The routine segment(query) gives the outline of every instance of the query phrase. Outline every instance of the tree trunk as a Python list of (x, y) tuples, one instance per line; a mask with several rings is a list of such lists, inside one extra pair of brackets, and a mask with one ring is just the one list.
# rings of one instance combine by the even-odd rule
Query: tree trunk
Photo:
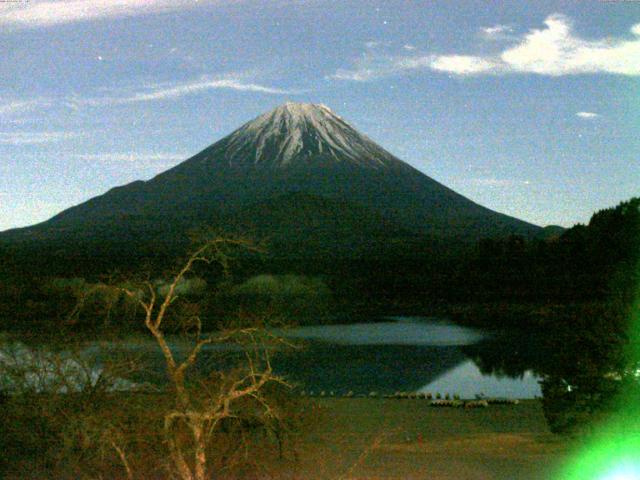
[(181, 479), (182, 480), (194, 480), (194, 476), (189, 466), (184, 458), (181, 447), (178, 445), (174, 436), (176, 434), (172, 431), (173, 427), (173, 419), (170, 417), (165, 417), (165, 433), (170, 455)]
[(193, 435), (194, 435), (195, 452), (194, 456), (195, 480), (206, 480), (206, 441), (204, 437), (204, 429), (201, 421), (196, 421), (192, 426)]

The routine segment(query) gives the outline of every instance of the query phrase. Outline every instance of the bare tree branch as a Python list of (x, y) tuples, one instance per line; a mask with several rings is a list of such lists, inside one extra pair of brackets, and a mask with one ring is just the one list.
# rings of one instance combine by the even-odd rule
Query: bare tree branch
[[(197, 264), (217, 264), (226, 277), (230, 271), (230, 257), (227, 247), (238, 247), (245, 250), (260, 251), (252, 242), (242, 239), (216, 237), (201, 244), (187, 259), (171, 280), (165, 294), (159, 294), (156, 286), (149, 279), (142, 284), (145, 290), (121, 287), (122, 291), (141, 306), (145, 314), (145, 325), (157, 343), (164, 357), (168, 376), (176, 395), (175, 408), (169, 409), (164, 416), (164, 434), (170, 457), (176, 473), (181, 480), (206, 480), (208, 466), (207, 447), (211, 434), (224, 418), (235, 418), (234, 404), (243, 398), (252, 398), (260, 404), (267, 416), (274, 416), (273, 410), (260, 391), (270, 382), (288, 385), (273, 373), (268, 352), (258, 337), (261, 329), (257, 327), (226, 328), (202, 338), (202, 322), (198, 315), (191, 316), (187, 328), (195, 326), (194, 343), (183, 360), (179, 363), (162, 329), (170, 308), (179, 299), (178, 288)], [(187, 371), (196, 364), (198, 357), (207, 344), (237, 342), (245, 347), (247, 374), (233, 381), (229, 380), (224, 372), (218, 372), (219, 384), (217, 395), (210, 391), (208, 401), (197, 400), (209, 390), (205, 389), (194, 395), (186, 381)], [(190, 433), (190, 446), (182, 445), (179, 432), (185, 429)], [(257, 362), (261, 358), (266, 368), (260, 369)], [(192, 460), (186, 460), (188, 452)]]

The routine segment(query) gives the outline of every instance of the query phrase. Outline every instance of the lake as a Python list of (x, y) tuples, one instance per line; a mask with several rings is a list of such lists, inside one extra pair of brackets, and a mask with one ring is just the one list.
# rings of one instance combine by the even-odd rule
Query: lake
[(498, 352), (510, 351), (517, 352), (526, 339), (509, 336), (508, 340), (499, 336), (435, 319), (416, 317), (396, 317), (373, 323), (300, 327), (287, 332), (287, 337), (305, 342), (305, 348), (300, 351), (279, 354), (273, 358), (274, 369), (298, 384), (299, 388), (317, 394), (322, 391), (342, 394), (351, 390), (355, 394), (407, 392), (459, 395), (463, 398), (473, 398), (477, 395), (511, 398), (533, 398), (541, 396), (539, 378), (530, 370), (523, 370), (508, 375), (499, 369), (495, 371), (474, 359), (486, 352), (485, 358), (491, 358)]
[[(507, 337), (460, 326), (437, 319), (420, 317), (392, 317), (369, 323), (301, 327), (275, 333), (285, 336), (302, 347), (298, 349), (277, 349), (272, 351), (272, 364), (276, 373), (284, 377), (300, 391), (340, 395), (351, 392), (355, 395), (368, 395), (371, 391), (381, 395), (399, 392), (418, 392), (474, 398), (478, 396), (514, 398), (533, 398), (541, 396), (539, 379), (529, 368), (530, 355), (521, 355), (527, 349), (532, 350), (529, 338), (525, 339), (512, 335)], [(85, 348), (82, 354), (95, 367), (90, 377), (98, 378), (101, 364), (108, 357), (134, 358), (147, 367), (130, 379), (133, 383), (149, 382), (161, 385), (166, 382), (164, 363), (157, 346), (149, 336), (135, 341), (123, 341), (112, 343), (95, 343)], [(196, 368), (203, 373), (237, 362), (242, 352), (234, 345), (211, 345), (202, 350)], [(24, 346), (17, 346), (10, 357), (19, 363), (53, 367), (45, 350), (36, 355)], [(170, 342), (178, 358), (187, 354), (187, 344), (176, 338)], [(65, 364), (71, 375), (76, 375), (80, 368), (73, 359), (66, 359)], [(0, 361), (8, 355), (0, 351)], [(124, 379), (120, 385), (132, 385)]]

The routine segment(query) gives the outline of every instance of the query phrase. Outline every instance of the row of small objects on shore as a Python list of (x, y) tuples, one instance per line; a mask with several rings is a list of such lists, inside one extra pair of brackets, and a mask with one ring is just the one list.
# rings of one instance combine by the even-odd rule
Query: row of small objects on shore
[(445, 394), (444, 396), (439, 393), (434, 394), (418, 392), (396, 392), (392, 394), (381, 395), (377, 392), (373, 391), (368, 394), (355, 394), (352, 390), (338, 395), (335, 391), (318, 391), (320, 392), (300, 390), (300, 397), (323, 397), (346, 398), (367, 398), (404, 399), (417, 399), (429, 401), (431, 406), (436, 407), (449, 407), (482, 408), (487, 407), (490, 405), (517, 405), (520, 400), (501, 398), (485, 398), (482, 396), (477, 396), (475, 400), (462, 400), (459, 395), (453, 395)]

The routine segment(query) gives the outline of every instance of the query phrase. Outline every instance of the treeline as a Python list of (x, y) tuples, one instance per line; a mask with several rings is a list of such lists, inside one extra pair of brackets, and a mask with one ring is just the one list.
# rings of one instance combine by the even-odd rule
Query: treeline
[(518, 237), (511, 237), (504, 240), (487, 240), (480, 243), (474, 260), (469, 266), (471, 272), (486, 272), (499, 277), (510, 277), (516, 282), (504, 287), (517, 289), (524, 285), (533, 291), (552, 287), (560, 295), (576, 299), (600, 297), (616, 291), (631, 294), (635, 279), (636, 269), (640, 254), (640, 198), (634, 198), (617, 206), (596, 212), (587, 225), (576, 225), (558, 236), (543, 240), (526, 241)]
[(634, 198), (619, 205), (595, 213), (587, 225), (577, 225), (567, 230), (553, 229), (540, 238), (527, 238), (520, 236), (486, 239), (464, 249), (449, 251), (427, 245), (420, 248), (406, 249), (398, 255), (361, 259), (342, 266), (344, 274), (340, 274), (338, 262), (331, 278), (335, 295), (345, 305), (361, 303), (363, 309), (383, 311), (390, 309), (402, 314), (451, 314), (454, 306), (458, 320), (482, 324), (516, 322), (518, 317), (523, 323), (534, 325), (534, 306), (582, 304), (592, 302), (616, 302), (627, 305), (632, 301), (638, 279), (637, 265), (640, 251), (640, 199)]
[[(462, 322), (535, 324), (540, 318), (530, 305), (564, 305), (589, 302), (616, 302), (627, 306), (632, 301), (638, 278), (637, 264), (640, 257), (640, 198), (633, 199), (595, 213), (587, 225), (578, 225), (542, 238), (529, 239), (519, 236), (483, 240), (475, 245), (448, 244), (434, 239), (418, 239), (357, 252), (352, 257), (324, 252), (322, 256), (311, 250), (308, 257), (277, 256), (269, 252), (240, 254), (233, 259), (234, 286), (221, 283), (220, 271), (201, 272), (208, 291), (200, 293), (200, 299), (215, 307), (215, 315), (220, 315), (221, 310), (252, 311), (254, 307), (286, 309), (288, 315), (311, 323), (314, 315), (326, 321), (329, 314), (344, 313), (340, 321), (355, 321), (373, 314), (441, 312), (454, 315)], [(74, 261), (44, 251), (29, 262), (12, 248), (0, 246), (0, 259), (3, 263), (0, 275), (0, 328), (33, 327), (48, 322), (88, 320), (94, 314), (106, 315), (111, 323), (128, 322), (132, 314), (121, 299), (98, 300), (114, 277), (126, 278), (144, 273), (154, 280), (164, 278), (179, 253), (161, 249), (157, 255), (132, 258), (95, 259), (79, 257)], [(75, 312), (75, 318), (64, 320), (80, 301), (86, 313)], [(247, 284), (260, 292), (251, 292)]]
[[(615, 206), (595, 213), (587, 225), (578, 225), (547, 241), (526, 242), (515, 238), (498, 241), (484, 242), (479, 247), (473, 264), (506, 283), (493, 285), (503, 296), (501, 301), (470, 303), (449, 307), (448, 312), (458, 322), (479, 326), (527, 328), (527, 349), (514, 353), (511, 342), (505, 342), (505, 349), (500, 351), (478, 348), (474, 354), (486, 371), (518, 376), (532, 369), (542, 378), (543, 409), (551, 430), (558, 433), (596, 432), (599, 425), (614, 424), (632, 430), (638, 427), (636, 406), (640, 398), (640, 352), (635, 346), (640, 319), (640, 271), (640, 198), (635, 198)], [(536, 301), (522, 302), (509, 295), (509, 291), (519, 290), (528, 285), (534, 297), (541, 286), (546, 293)], [(519, 272), (522, 278), (512, 275)]]
[[(160, 299), (167, 293), (169, 273), (144, 280), (140, 276), (123, 278), (110, 276), (88, 279), (81, 277), (6, 277), (0, 279), (0, 330), (25, 334), (29, 336), (69, 335), (77, 338), (92, 337), (110, 337), (144, 331), (144, 312), (136, 300), (127, 295), (119, 286), (134, 282), (148, 284)], [(245, 278), (227, 278), (204, 269), (180, 283), (176, 291), (181, 301), (173, 307), (166, 320), (168, 332), (180, 332), (183, 328), (182, 322), (186, 318), (199, 317), (204, 331), (213, 331), (237, 318), (252, 322), (263, 319), (275, 324), (295, 325), (333, 321), (331, 310), (333, 300), (331, 291), (322, 277), (289, 274), (283, 275), (262, 274)]]

